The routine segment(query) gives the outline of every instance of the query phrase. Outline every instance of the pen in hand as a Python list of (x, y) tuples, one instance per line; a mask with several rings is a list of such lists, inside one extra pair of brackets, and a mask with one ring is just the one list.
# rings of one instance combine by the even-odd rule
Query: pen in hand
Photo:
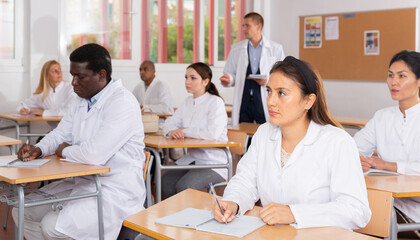
[(24, 155), (22, 161), (28, 161), (28, 155), (31, 155), (29, 154), (30, 148), (28, 148), (29, 146), (29, 139), (27, 139), (25, 145), (25, 150)]
[[(209, 185), (211, 189), (212, 192), (217, 204), (222, 215), (224, 215), (224, 212), (219, 202), (216, 194), (215, 191), (214, 187), (210, 181)], [(227, 224), (227, 220), (225, 220), (225, 224)]]

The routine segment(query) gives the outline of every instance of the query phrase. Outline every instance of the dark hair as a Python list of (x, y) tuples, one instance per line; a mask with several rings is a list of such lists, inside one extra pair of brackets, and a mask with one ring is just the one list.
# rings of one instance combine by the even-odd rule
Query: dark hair
[(309, 109), (307, 114), (310, 119), (317, 123), (321, 125), (325, 125), (330, 124), (334, 126), (342, 128), (341, 124), (334, 120), (330, 114), (328, 108), (323, 87), (322, 80), (319, 73), (315, 73), (307, 63), (291, 56), (287, 56), (283, 61), (279, 61), (275, 63), (270, 72), (270, 75), (276, 72), (280, 72), (286, 75), (294, 81), (300, 89), (303, 96), (306, 96), (312, 94), (316, 94), (316, 99), (312, 107)]
[(111, 62), (111, 58), (109, 52), (105, 48), (100, 45), (94, 43), (90, 43), (82, 46), (78, 48), (71, 53), (69, 58), (71, 62), (76, 62), (81, 63), (88, 62), (87, 69), (89, 69), (96, 73), (97, 73), (102, 69), (106, 71), (106, 78), (108, 82), (111, 80), (112, 67)]
[(209, 84), (207, 84), (206, 88), (206, 92), (208, 92), (213, 95), (220, 97), (219, 93), (215, 85), (211, 82), (212, 78), (212, 71), (208, 65), (204, 63), (200, 62), (196, 62), (188, 66), (187, 69), (189, 68), (193, 68), (200, 76), (203, 80), (208, 79), (209, 79)]
[(418, 79), (420, 78), (420, 53), (413, 51), (407, 50), (403, 50), (393, 56), (390, 62), (389, 67), (395, 62), (399, 61), (403, 61), (410, 69), (416, 76), (417, 80)]
[(262, 29), (264, 25), (264, 21), (262, 16), (258, 13), (254, 12), (251, 12), (247, 14), (244, 17), (244, 19), (251, 18), (253, 22), (257, 24), (261, 24), (262, 26), (261, 30)]

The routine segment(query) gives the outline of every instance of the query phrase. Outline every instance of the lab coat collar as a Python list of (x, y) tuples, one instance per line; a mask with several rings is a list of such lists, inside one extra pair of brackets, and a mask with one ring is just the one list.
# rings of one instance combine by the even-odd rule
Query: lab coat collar
[(412, 116), (416, 116), (419, 115), (420, 111), (420, 103), (417, 103), (417, 104), (413, 106), (405, 111), (406, 117), (408, 119), (412, 118)]
[(193, 98), (193, 102), (195, 106), (199, 105), (204, 101), (207, 99), (210, 94), (211, 93), (205, 92), (204, 94), (199, 97), (195, 98)]
[[(266, 40), (263, 34), (262, 36), (262, 40), (261, 38), (260, 45), (262, 42), (262, 47), (265, 48), (271, 48), (271, 44), (270, 41)], [(242, 41), (242, 46), (240, 47), (244, 48), (247, 48), (250, 43), (250, 40), (248, 39), (245, 40), (247, 41)]]
[(50, 92), (53, 93), (58, 91), (62, 89), (64, 85), (63, 81), (61, 81), (57, 87), (56, 87), (54, 92), (54, 89), (49, 85), (48, 84)]
[[(112, 93), (113, 91), (123, 85), (120, 79), (111, 79), (111, 80), (107, 85), (102, 91), (103, 91), (99, 97), (96, 103), (92, 107), (90, 111), (88, 112), (92, 112), (93, 109), (97, 108), (101, 108), (105, 101), (104, 99), (106, 99), (110, 92)], [(79, 106), (85, 109), (87, 109), (87, 102), (85, 99), (81, 98), (80, 99), (80, 104)]]
[[(305, 145), (310, 145), (314, 143), (318, 137), (321, 130), (323, 126), (311, 121), (308, 128), (306, 135), (304, 137), (301, 142)], [(271, 131), (270, 139), (273, 141), (281, 141), (281, 135), (282, 137), (281, 131), (281, 127), (269, 123), (270, 125), (270, 133)]]

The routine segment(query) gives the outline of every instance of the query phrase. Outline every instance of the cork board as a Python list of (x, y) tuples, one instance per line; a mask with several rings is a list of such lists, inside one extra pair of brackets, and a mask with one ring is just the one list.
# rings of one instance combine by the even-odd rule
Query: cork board
[[(323, 79), (350, 80), (373, 81), (383, 81), (387, 78), (388, 65), (393, 55), (398, 52), (405, 49), (412, 50), (416, 50), (416, 8), (408, 9), (386, 10), (380, 11), (356, 12), (322, 15), (312, 15), (322, 17), (322, 46), (319, 48), (304, 48), (304, 19), (311, 16), (300, 16), (299, 48), (300, 58), (318, 69)], [(365, 55), (364, 43), (365, 31), (378, 30), (380, 34), (379, 40), (379, 55)], [(338, 40), (325, 40), (325, 18), (338, 16), (339, 36)]]

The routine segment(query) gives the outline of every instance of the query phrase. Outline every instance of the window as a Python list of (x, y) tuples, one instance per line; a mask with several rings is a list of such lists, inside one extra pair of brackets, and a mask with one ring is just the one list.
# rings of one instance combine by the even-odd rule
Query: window
[(82, 0), (63, 0), (63, 10), (64, 14), (62, 24), (63, 28), (62, 35), (61, 53), (62, 57), (68, 58), (71, 52), (77, 48), (87, 43), (96, 43), (101, 45), (108, 49), (113, 60), (132, 60), (138, 62), (137, 52), (134, 48), (133, 42), (138, 41), (139, 30), (135, 31), (134, 24), (139, 25), (139, 20), (136, 20), (135, 9), (139, 9), (137, 1), (127, 0), (92, 0), (88, 1)]
[[(149, 59), (158, 63), (189, 63), (202, 61), (212, 65), (216, 61), (223, 61), (227, 58), (231, 45), (243, 39), (243, 34), (241, 30), (242, 19), (245, 11), (245, 0), (146, 0), (142, 0), (141, 37), (141, 60)], [(215, 30), (217, 33), (217, 42), (215, 45)], [(214, 57), (217, 52), (217, 58)]]
[(22, 63), (23, 37), (23, 21), (16, 21), (16, 19), (23, 19), (23, 4), (22, 0), (2, 0), (0, 3), (0, 30), (2, 35), (0, 38), (0, 70), (4, 72), (17, 71), (23, 71)]

